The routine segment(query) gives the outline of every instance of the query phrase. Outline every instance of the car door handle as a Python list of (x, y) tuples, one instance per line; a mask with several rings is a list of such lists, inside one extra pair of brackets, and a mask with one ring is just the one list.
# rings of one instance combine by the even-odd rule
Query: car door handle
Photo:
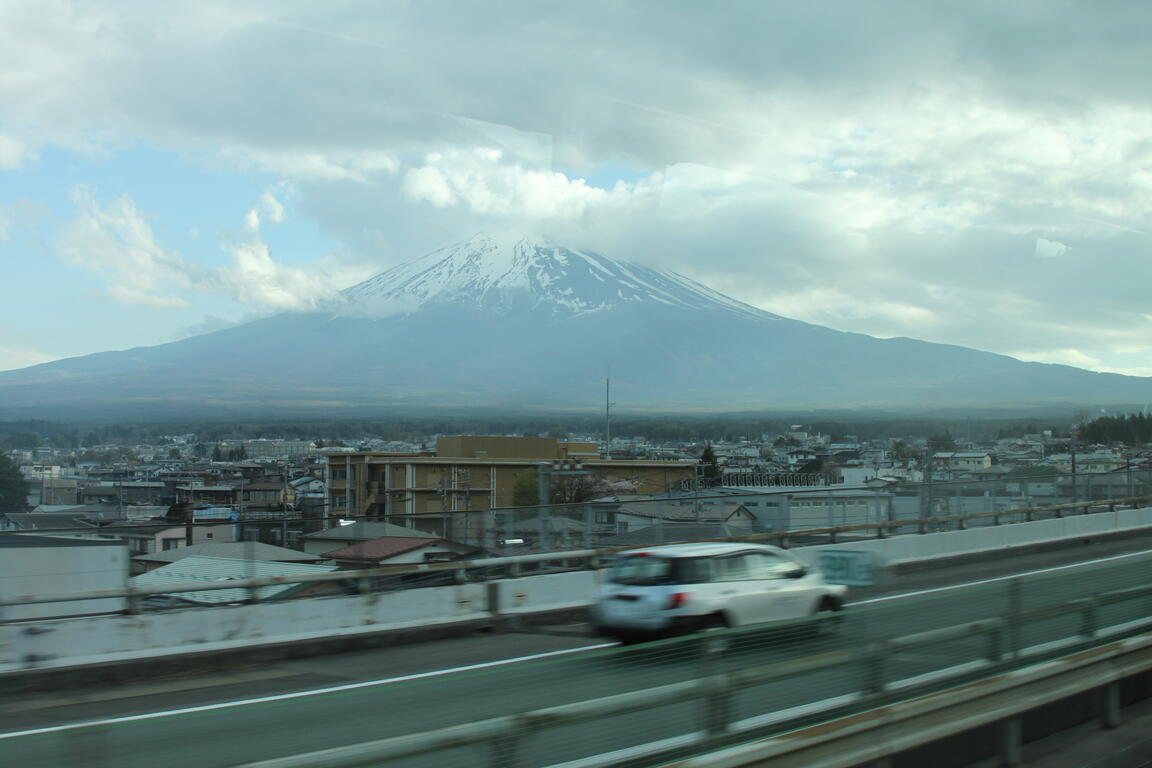
[(738, 590), (725, 590), (720, 593), (726, 595), (736, 594)]

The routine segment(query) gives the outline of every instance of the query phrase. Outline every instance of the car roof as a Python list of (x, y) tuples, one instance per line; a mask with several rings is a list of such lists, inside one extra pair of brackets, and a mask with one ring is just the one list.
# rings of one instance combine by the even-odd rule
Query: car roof
[(682, 557), (698, 557), (713, 556), (750, 551), (762, 551), (777, 554), (784, 554), (779, 548), (767, 545), (736, 542), (696, 542), (690, 543), (667, 545), (639, 548), (619, 553), (622, 557), (640, 554), (673, 558)]

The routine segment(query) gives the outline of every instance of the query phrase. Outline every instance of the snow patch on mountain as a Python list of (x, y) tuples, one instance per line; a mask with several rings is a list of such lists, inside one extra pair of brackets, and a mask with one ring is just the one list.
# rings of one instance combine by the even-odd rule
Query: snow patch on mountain
[(501, 314), (540, 309), (557, 318), (577, 316), (637, 302), (653, 303), (699, 310), (720, 310), (762, 319), (777, 319), (775, 315), (727, 297), (677, 273), (659, 271), (631, 262), (612, 260), (596, 253), (563, 247), (548, 240), (480, 233), (467, 240), (434, 251), (414, 261), (394, 267), (342, 292), (342, 302), (331, 311), (344, 316), (381, 318), (407, 314), (435, 306), (475, 306)]

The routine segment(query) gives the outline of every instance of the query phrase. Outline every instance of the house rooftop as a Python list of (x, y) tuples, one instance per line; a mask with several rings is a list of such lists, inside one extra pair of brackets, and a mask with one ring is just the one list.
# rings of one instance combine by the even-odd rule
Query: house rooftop
[(356, 540), (365, 541), (382, 537), (439, 538), (437, 534), (430, 533), (386, 522), (358, 521), (351, 524), (333, 527), (325, 530), (304, 535), (302, 538), (306, 540)]
[[(320, 565), (198, 556), (193, 555), (130, 579), (131, 586), (186, 585), (190, 582), (216, 582), (261, 577), (295, 576), (336, 571), (338, 567)], [(241, 602), (249, 599), (249, 590), (240, 588), (198, 592), (172, 592), (169, 596), (190, 602), (211, 604)], [(276, 584), (256, 589), (258, 598), (285, 597), (301, 588), (299, 584)]]
[(82, 514), (68, 513), (25, 513), (14, 512), (5, 514), (6, 519), (14, 526), (22, 530), (69, 530), (91, 528), (96, 526)]
[(147, 554), (137, 555), (133, 559), (138, 561), (170, 563), (193, 556), (215, 557), (280, 562), (303, 562), (308, 563), (318, 561), (321, 557), (300, 551), (259, 542), (246, 541), (242, 542), (205, 542)]
[(324, 553), (323, 558), (342, 560), (379, 561), (422, 548), (448, 542), (439, 538), (413, 537), (402, 537), (388, 536), (361, 542)]
[(6, 532), (0, 534), (0, 549), (33, 548), (65, 547), (104, 546), (124, 546), (123, 542), (114, 539), (59, 536), (26, 535), (17, 533)]

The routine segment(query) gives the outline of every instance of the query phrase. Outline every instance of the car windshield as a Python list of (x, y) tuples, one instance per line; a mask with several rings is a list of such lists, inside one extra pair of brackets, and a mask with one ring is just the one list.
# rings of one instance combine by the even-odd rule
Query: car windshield
[(668, 584), (703, 583), (711, 580), (711, 561), (705, 558), (672, 558), (643, 555), (632, 555), (619, 560), (612, 570), (609, 579), (612, 583), (637, 586), (648, 586)]

